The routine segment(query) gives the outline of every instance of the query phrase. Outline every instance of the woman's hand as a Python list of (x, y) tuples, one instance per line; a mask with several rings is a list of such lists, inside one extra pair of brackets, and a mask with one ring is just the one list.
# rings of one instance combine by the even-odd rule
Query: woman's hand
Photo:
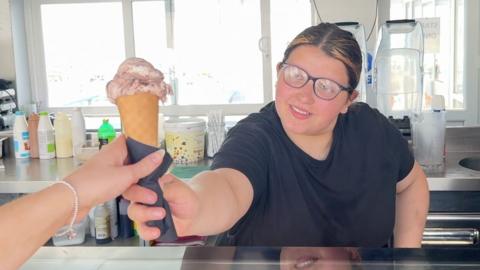
[[(166, 174), (158, 180), (161, 187), (166, 201), (167, 201), (172, 212), (172, 216), (177, 234), (183, 236), (192, 234), (190, 230), (195, 219), (198, 215), (200, 211), (200, 205), (198, 196), (195, 192), (189, 185), (170, 174)], [(123, 195), (125, 198), (132, 201), (128, 209), (128, 214), (131, 219), (138, 223), (138, 234), (145, 240), (152, 240), (158, 238), (161, 234), (160, 229), (148, 226), (144, 223), (151, 220), (160, 220), (164, 218), (166, 213), (164, 208), (148, 206), (142, 204), (154, 204), (157, 199), (156, 193), (138, 185), (132, 185)]]
[(118, 196), (141, 178), (151, 173), (154, 169), (160, 165), (163, 159), (164, 151), (162, 150), (151, 154), (135, 164), (125, 165), (127, 161), (127, 150), (125, 136), (121, 136), (109, 144), (104, 146), (101, 151), (94, 156), (78, 169), (66, 178), (66, 181), (72, 184), (75, 188), (78, 194), (79, 200), (79, 209), (78, 220), (82, 219), (90, 209), (96, 205), (113, 199)]

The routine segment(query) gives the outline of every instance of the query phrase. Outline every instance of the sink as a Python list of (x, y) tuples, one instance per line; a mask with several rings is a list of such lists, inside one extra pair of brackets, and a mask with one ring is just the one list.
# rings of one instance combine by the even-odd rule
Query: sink
[(465, 158), (459, 161), (459, 165), (460, 165), (463, 167), (473, 170), (480, 171), (480, 157), (467, 157), (469, 158)]

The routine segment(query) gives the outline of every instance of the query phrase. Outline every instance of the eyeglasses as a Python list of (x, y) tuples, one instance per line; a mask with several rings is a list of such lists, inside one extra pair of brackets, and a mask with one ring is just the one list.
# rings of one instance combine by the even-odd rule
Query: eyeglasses
[(307, 84), (311, 79), (313, 82), (313, 90), (315, 95), (319, 98), (325, 100), (332, 100), (336, 98), (341, 91), (346, 91), (350, 93), (353, 89), (350, 87), (345, 87), (334, 81), (326, 78), (317, 77), (313, 77), (300, 67), (286, 63), (282, 63), (283, 74), (283, 78), (286, 84), (294, 88), (300, 88)]

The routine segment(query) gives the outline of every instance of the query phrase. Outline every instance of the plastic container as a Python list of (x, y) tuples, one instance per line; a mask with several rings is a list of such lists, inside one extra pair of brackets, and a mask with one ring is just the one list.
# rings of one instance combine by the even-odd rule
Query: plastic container
[(108, 119), (103, 119), (103, 123), (102, 124), (99, 128), (97, 133), (99, 142), (99, 148), (100, 150), (102, 146), (111, 142), (115, 139), (116, 135), (116, 132), (113, 126), (110, 124)]
[(29, 137), (30, 157), (33, 158), (39, 158), (38, 140), (38, 136), (37, 134), (39, 122), (39, 118), (38, 114), (34, 113), (31, 113), (28, 118), (28, 125)]
[(51, 123), (49, 116), (47, 112), (40, 112), (40, 118), (37, 133), (38, 138), (39, 156), (40, 159), (50, 159), (55, 158), (55, 140), (54, 129)]
[[(75, 245), (82, 244), (85, 240), (85, 230), (88, 222), (88, 217), (86, 217), (78, 223), (73, 225), (73, 229), (75, 230), (75, 237), (69, 240), (67, 235), (59, 236), (54, 236), (52, 237), (53, 243), (55, 246), (60, 246)], [(68, 225), (63, 227), (58, 231), (61, 232), (68, 228)]]
[(86, 142), (86, 134), (85, 121), (81, 108), (75, 108), (72, 113), (71, 123), (72, 131), (73, 156), (77, 156), (81, 153), (82, 147)]
[(413, 149), (415, 158), (426, 172), (434, 173), (443, 171), (445, 158), (445, 142), (446, 120), (444, 101), (443, 96), (433, 95), (432, 110), (430, 111), (423, 112), (417, 121), (414, 121), (413, 126)]
[(196, 118), (190, 118), (186, 119), (171, 119), (164, 122), (165, 132), (166, 150), (170, 153), (175, 163), (186, 164), (199, 161), (203, 159), (205, 154), (205, 140), (206, 124), (204, 120)]
[(355, 22), (337, 22), (335, 24), (344, 30), (351, 32), (358, 44), (360, 48), (362, 55), (362, 69), (357, 87), (356, 88), (359, 94), (356, 100), (357, 101), (367, 102), (367, 65), (368, 64), (367, 57), (367, 49), (365, 32), (364, 27), (362, 24)]
[(24, 112), (18, 111), (15, 113), (14, 130), (13, 128), (14, 137), (14, 141), (15, 157), (19, 159), (26, 158), (30, 158), (29, 135), (28, 128)]
[(401, 119), (405, 116), (412, 117), (421, 113), (422, 107), (423, 85), (423, 70), (424, 38), (421, 23), (413, 20), (401, 20), (397, 21), (388, 21), (381, 26), (378, 35), (372, 72), (373, 88), (375, 92), (376, 100), (374, 106), (387, 117), (391, 116), (394, 118)]
[(72, 136), (72, 130), (71, 123), (67, 115), (62, 112), (58, 112), (54, 123), (55, 135), (55, 140), (56, 158), (65, 158), (72, 157), (73, 153)]

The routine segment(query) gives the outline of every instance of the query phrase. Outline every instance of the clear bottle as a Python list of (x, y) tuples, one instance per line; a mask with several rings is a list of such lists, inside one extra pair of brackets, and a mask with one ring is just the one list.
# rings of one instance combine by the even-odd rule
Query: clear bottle
[(114, 239), (118, 237), (118, 210), (116, 198), (111, 200), (105, 203), (106, 206), (109, 212), (110, 222), (110, 230), (111, 238)]
[(40, 112), (40, 118), (37, 133), (38, 138), (39, 156), (40, 159), (50, 159), (55, 158), (55, 144), (54, 129), (52, 125), (49, 117), (48, 112)]
[(95, 232), (95, 239), (97, 244), (104, 244), (108, 243), (112, 241), (110, 230), (110, 221), (109, 212), (105, 204), (101, 204), (96, 207), (94, 212)]
[(101, 149), (103, 145), (107, 144), (114, 140), (116, 136), (116, 132), (112, 125), (110, 124), (108, 119), (103, 119), (103, 123), (102, 124), (99, 128), (97, 133), (99, 142), (99, 148)]
[(72, 136), (73, 152), (73, 156), (77, 156), (80, 152), (82, 147), (86, 142), (86, 134), (85, 121), (81, 108), (75, 108), (72, 113), (71, 125), (72, 127)]
[(38, 141), (38, 136), (37, 134), (39, 122), (39, 118), (38, 114), (34, 113), (31, 113), (28, 118), (28, 126), (29, 136), (30, 156), (32, 158), (39, 158)]
[(18, 110), (15, 114), (15, 118), (13, 131), (14, 135), (14, 139), (15, 157), (18, 158), (29, 158), (30, 156), (29, 138), (29, 134), (24, 112)]
[(55, 135), (55, 144), (56, 154), (57, 158), (65, 158), (73, 156), (72, 135), (72, 130), (71, 123), (67, 115), (62, 112), (58, 112), (54, 123)]

